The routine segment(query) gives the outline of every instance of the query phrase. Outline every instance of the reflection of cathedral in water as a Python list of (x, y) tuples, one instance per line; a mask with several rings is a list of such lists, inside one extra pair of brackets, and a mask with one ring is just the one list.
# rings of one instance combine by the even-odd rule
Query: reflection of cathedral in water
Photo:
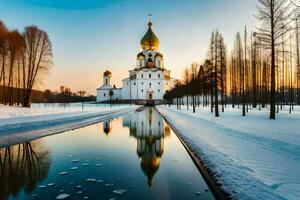
[(151, 187), (153, 178), (155, 174), (158, 170), (160, 163), (160, 158), (162, 157), (164, 150), (164, 140), (165, 136), (169, 136), (170, 132), (169, 126), (166, 124), (160, 114), (152, 107), (148, 107), (140, 111), (124, 117), (123, 126), (126, 126), (130, 128), (130, 135), (137, 139), (137, 153), (140, 159), (142, 169), (144, 173), (147, 177), (149, 187)]
[(104, 121), (103, 124), (103, 131), (107, 136), (111, 131), (112, 129), (111, 124), (111, 120), (106, 120), (108, 121)]

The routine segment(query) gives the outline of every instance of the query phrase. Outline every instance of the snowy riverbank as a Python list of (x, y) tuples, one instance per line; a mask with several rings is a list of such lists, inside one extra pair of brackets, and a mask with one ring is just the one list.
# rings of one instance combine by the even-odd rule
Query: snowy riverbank
[(9, 106), (0, 105), (0, 147), (21, 142), (26, 141), (53, 134), (62, 132), (73, 129), (78, 128), (116, 117), (134, 110), (138, 108), (138, 106), (122, 105), (114, 106), (110, 107), (109, 105), (105, 106), (85, 106), (83, 111), (80, 107), (74, 105), (67, 107), (56, 106), (51, 108), (42, 106), (40, 107), (36, 105), (32, 108), (9, 107)]
[(235, 198), (250, 199), (300, 199), (300, 130), (300, 115), (299, 108), (295, 108), (295, 112), (289, 115), (286, 111), (279, 114), (277, 120), (269, 120), (267, 111), (260, 111), (254, 110), (250, 111), (246, 117), (242, 117), (240, 110), (228, 108), (226, 113), (221, 113), (221, 118), (214, 118), (209, 109), (197, 108), (196, 113), (193, 114), (191, 109), (187, 111), (184, 106), (180, 112), (173, 107), (158, 106), (158, 109), (170, 124), (177, 129), (180, 136), (187, 144), (205, 163), (214, 174), (215, 179), (222, 184), (223, 189), (229, 193)]

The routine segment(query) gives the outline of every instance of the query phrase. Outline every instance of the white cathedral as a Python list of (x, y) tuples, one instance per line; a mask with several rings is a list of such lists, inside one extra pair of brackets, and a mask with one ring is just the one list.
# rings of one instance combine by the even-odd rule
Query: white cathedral
[(142, 39), (140, 43), (141, 47), (141, 52), (137, 54), (136, 62), (136, 68), (129, 70), (129, 77), (122, 80), (123, 88), (117, 88), (111, 85), (112, 72), (108, 70), (103, 73), (103, 85), (97, 89), (97, 102), (105, 102), (111, 100), (115, 100), (126, 101), (130, 100), (134, 101), (139, 104), (146, 104), (150, 102), (150, 104), (161, 104), (163, 101), (163, 97), (166, 91), (172, 89), (175, 85), (177, 81), (176, 79), (170, 77), (170, 70), (167, 70), (164, 66), (164, 60), (163, 56), (159, 51), (159, 45), (160, 43), (158, 37), (154, 33), (152, 29), (152, 23), (150, 20), (148, 24), (148, 29), (146, 33)]

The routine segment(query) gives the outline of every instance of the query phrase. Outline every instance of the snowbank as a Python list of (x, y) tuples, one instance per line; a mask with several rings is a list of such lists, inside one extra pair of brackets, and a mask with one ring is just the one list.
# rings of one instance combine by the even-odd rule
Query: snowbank
[(177, 111), (175, 107), (158, 106), (158, 109), (172, 126), (176, 127), (180, 136), (196, 154), (198, 154), (214, 174), (215, 178), (222, 184), (223, 189), (232, 195), (232, 197), (242, 199), (300, 199), (300, 193), (300, 112), (296, 111), (290, 115), (286, 112), (279, 114), (277, 120), (269, 120), (267, 111), (261, 111), (253, 110), (245, 117), (241, 117), (241, 111), (229, 109), (225, 113), (221, 113), (221, 117), (217, 119), (209, 112), (209, 109), (198, 108), (194, 115), (191, 110), (187, 111), (183, 106), (181, 111)]
[(82, 110), (78, 107), (71, 106), (67, 109), (63, 109), (59, 106), (56, 106), (50, 109), (44, 107), (36, 108), (23, 108), (0, 105), (0, 147), (31, 140), (41, 137), (85, 126), (105, 120), (111, 119), (134, 110), (140, 106), (125, 105), (109, 107), (111, 106), (87, 106)]

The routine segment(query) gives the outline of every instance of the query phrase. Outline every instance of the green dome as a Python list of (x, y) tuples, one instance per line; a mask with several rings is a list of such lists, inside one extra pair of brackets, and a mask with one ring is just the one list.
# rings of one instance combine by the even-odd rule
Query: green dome
[(149, 27), (148, 30), (142, 39), (140, 45), (141, 43), (141, 48), (144, 50), (152, 50), (157, 51), (159, 47), (159, 43), (160, 43), (158, 38), (154, 33), (152, 29), (152, 23), (153, 22), (149, 21), (148, 26)]

